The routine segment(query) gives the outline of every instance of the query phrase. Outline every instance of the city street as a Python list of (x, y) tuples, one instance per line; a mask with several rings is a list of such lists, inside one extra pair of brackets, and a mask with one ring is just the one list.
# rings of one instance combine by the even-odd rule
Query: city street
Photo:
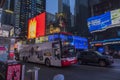
[[(65, 78), (65, 80), (120, 80), (120, 63), (119, 65), (120, 61), (120, 60), (116, 59), (114, 64), (108, 67), (100, 67), (93, 65), (77, 65), (77, 64), (67, 67), (60, 68), (56, 67), (47, 67), (44, 65), (35, 64), (31, 63), (25, 63), (26, 65), (26, 70), (30, 69), (35, 66), (35, 67), (39, 67), (40, 68), (39, 75), (39, 80), (52, 80), (54, 75), (59, 74), (63, 74)], [(29, 75), (31, 75), (30, 73), (26, 73), (26, 75), (25, 75), (27, 79), (25, 80), (32, 80), (32, 76)]]

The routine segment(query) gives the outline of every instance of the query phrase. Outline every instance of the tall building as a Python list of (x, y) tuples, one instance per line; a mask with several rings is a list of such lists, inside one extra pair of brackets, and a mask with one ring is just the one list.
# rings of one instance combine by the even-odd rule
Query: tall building
[(6, 46), (10, 44), (10, 38), (8, 38), (10, 35), (11, 30), (14, 26), (14, 1), (16, 0), (0, 0), (0, 45), (6, 45)]
[[(1, 9), (2, 7), (2, 15), (1, 20), (2, 18), (1, 23), (1, 24), (8, 25), (12, 25), (13, 27), (14, 23), (14, 1), (16, 0), (5, 0), (1, 2), (5, 2), (0, 5), (2, 5)], [(8, 19), (8, 17), (9, 17), (9, 18)]]
[(89, 33), (87, 25), (87, 17), (88, 19), (91, 15), (91, 12), (90, 7), (94, 4), (100, 1), (97, 0), (75, 0), (75, 21), (74, 19), (75, 23), (74, 31), (71, 32), (74, 32), (81, 36), (88, 37), (89, 35)]
[(26, 34), (27, 36), (27, 31), (28, 21), (29, 19), (34, 17), (39, 14), (45, 11), (46, 7), (46, 0), (20, 0), (20, 23), (19, 27), (21, 28), (21, 32), (19, 36), (21, 36), (25, 37)]
[(5, 0), (0, 0), (0, 8), (2, 8), (4, 4)]
[(120, 0), (113, 0), (115, 1), (111, 0), (100, 0), (101, 2), (97, 4), (93, 5), (92, 9), (93, 11), (94, 16), (95, 15), (99, 15), (104, 13), (108, 11), (109, 11), (120, 8)]
[(20, 34), (20, 30), (19, 26), (20, 22), (20, 0), (15, 0), (15, 19), (14, 17), (15, 23), (14, 30), (15, 36), (18, 36)]
[(63, 13), (65, 16), (65, 27), (67, 32), (68, 32), (71, 26), (71, 19), (70, 6), (70, 0), (58, 0), (58, 13)]
[[(119, 53), (117, 55), (117, 51), (118, 52), (120, 52), (120, 15), (119, 17), (120, 13), (120, 1), (118, 0), (101, 0), (101, 2), (97, 4), (93, 5), (92, 10), (93, 10), (93, 14), (94, 16), (90, 18), (89, 17), (90, 23), (89, 28), (93, 29), (93, 31), (91, 31), (93, 38), (93, 42), (92, 40), (91, 44), (94, 48), (95, 49), (97, 50), (102, 49), (106, 52), (106, 51), (110, 53), (112, 56), (115, 51), (116, 53), (116, 55), (120, 57)], [(101, 24), (95, 24), (96, 22), (99, 23)], [(96, 16), (97, 14), (97, 18)]]
[(2, 27), (2, 29), (10, 30), (11, 26), (13, 27), (14, 25), (14, 4), (15, 0), (1, 0), (0, 7), (1, 7), (0, 12), (0, 14), (1, 18), (0, 16), (1, 20), (0, 23)]

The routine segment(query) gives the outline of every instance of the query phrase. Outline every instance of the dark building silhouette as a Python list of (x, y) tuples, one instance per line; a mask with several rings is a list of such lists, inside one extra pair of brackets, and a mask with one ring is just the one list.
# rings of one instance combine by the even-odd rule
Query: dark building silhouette
[(99, 15), (104, 13), (108, 11), (109, 11), (120, 8), (120, 0), (100, 0), (101, 2), (97, 4), (93, 5), (92, 9), (93, 7), (93, 15)]
[(75, 25), (72, 32), (75, 32), (73, 33), (84, 37), (88, 37), (90, 35), (89, 32), (87, 24), (87, 18), (89, 18), (92, 14), (91, 13), (92, 11), (91, 6), (99, 2), (99, 0), (75, 0), (75, 19), (74, 17), (75, 21), (74, 19), (75, 23), (74, 21)]
[(65, 29), (68, 33), (70, 31), (71, 23), (71, 19), (70, 6), (70, 0), (58, 0), (58, 13), (63, 13), (65, 17)]
[(2, 8), (6, 0), (0, 0), (0, 8)]
[(0, 6), (1, 8), (2, 13), (1, 14), (1, 24), (3, 25), (7, 25), (14, 26), (14, 6), (15, 0), (1, 0)]

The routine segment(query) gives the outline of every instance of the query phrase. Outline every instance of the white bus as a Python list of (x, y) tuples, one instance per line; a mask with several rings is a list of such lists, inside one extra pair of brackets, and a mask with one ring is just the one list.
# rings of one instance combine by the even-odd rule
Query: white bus
[(19, 59), (25, 61), (37, 63), (44, 64), (48, 66), (57, 66), (61, 67), (63, 66), (67, 66), (77, 63), (77, 60), (75, 56), (75, 50), (74, 46), (71, 45), (64, 41), (64, 42), (60, 40), (55, 40), (57, 41), (53, 41), (33, 44), (26, 45), (22, 45), (19, 52)]

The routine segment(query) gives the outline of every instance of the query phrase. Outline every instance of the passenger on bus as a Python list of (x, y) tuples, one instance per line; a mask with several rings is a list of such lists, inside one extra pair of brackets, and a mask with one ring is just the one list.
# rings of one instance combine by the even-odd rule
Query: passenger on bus
[(56, 49), (55, 51), (55, 55), (59, 60), (60, 58), (60, 53), (58, 49)]

